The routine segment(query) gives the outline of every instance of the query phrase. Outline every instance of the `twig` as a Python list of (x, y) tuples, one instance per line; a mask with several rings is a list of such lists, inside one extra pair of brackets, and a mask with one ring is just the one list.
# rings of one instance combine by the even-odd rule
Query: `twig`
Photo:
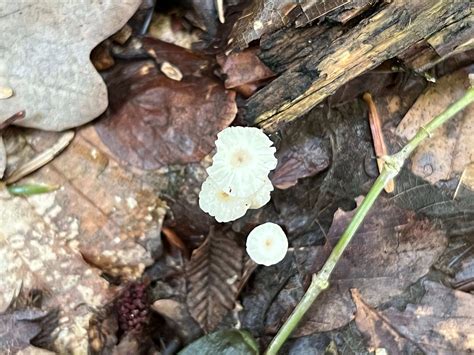
[(50, 148), (38, 155), (27, 163), (21, 166), (10, 175), (6, 180), (6, 184), (11, 184), (15, 182), (37, 170), (45, 165), (50, 162), (50, 161), (67, 147), (74, 137), (75, 133), (74, 131), (68, 131), (61, 136), (56, 144), (55, 144)]
[[(371, 130), (378, 169), (380, 174), (382, 172), (384, 163), (383, 157), (388, 155), (388, 152), (382, 130), (380, 118), (375, 104), (370, 93), (366, 92), (363, 96), (363, 100), (365, 101), (368, 106), (369, 110), (369, 121)], [(390, 180), (385, 187), (385, 191), (388, 193), (392, 193), (395, 189), (395, 185), (394, 180)]]
[(329, 279), (331, 274), (344, 251), (375, 201), (387, 183), (399, 173), (405, 161), (409, 156), (423, 140), (431, 136), (434, 131), (470, 104), (474, 102), (474, 87), (471, 87), (463, 97), (449, 107), (442, 113), (433, 119), (425, 126), (421, 127), (417, 133), (398, 153), (383, 158), (385, 163), (382, 172), (376, 180), (365, 198), (334, 248), (326, 262), (318, 273), (313, 275), (311, 284), (302, 299), (272, 341), (266, 351), (266, 355), (273, 355), (277, 353), (302, 319), (304, 315), (322, 291), (329, 287)]

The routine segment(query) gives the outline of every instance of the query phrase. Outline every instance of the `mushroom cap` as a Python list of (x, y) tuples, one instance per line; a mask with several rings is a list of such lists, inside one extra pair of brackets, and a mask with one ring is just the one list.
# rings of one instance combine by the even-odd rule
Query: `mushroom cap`
[(249, 200), (230, 195), (217, 185), (212, 178), (208, 177), (202, 185), (199, 195), (199, 205), (202, 210), (214, 217), (219, 223), (227, 222), (235, 220), (243, 216), (246, 212), (250, 205), (250, 201)]
[(271, 196), (271, 193), (274, 189), (272, 183), (269, 178), (267, 178), (265, 183), (264, 184), (251, 198), (250, 210), (251, 209), (258, 209), (262, 207), (267, 204), (270, 200)]
[(270, 171), (275, 168), (277, 164), (277, 160), (274, 155), (276, 149), (272, 146), (272, 142), (260, 129), (252, 127), (228, 127), (219, 133), (216, 142), (217, 152), (213, 158), (213, 163), (207, 170), (208, 173), (221, 188), (230, 195), (241, 197), (248, 197), (256, 192), (264, 185)]
[(286, 235), (280, 226), (271, 222), (267, 222), (253, 229), (248, 236), (246, 244), (247, 253), (249, 254), (250, 258), (258, 264), (262, 264), (266, 266), (274, 265), (284, 259), (288, 249), (288, 241)]

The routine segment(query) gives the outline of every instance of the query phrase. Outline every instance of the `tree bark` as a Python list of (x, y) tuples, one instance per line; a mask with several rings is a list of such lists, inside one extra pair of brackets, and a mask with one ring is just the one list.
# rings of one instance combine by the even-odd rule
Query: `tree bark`
[[(316, 26), (308, 28), (280, 30), (262, 42), (262, 60), (281, 75), (270, 84), (249, 98), (244, 105), (244, 118), (247, 123), (260, 126), (268, 132), (274, 132), (283, 124), (302, 116), (348, 81), (377, 66), (388, 59), (401, 55), (414, 46), (426, 42), (429, 55), (417, 65), (421, 69), (438, 58), (448, 56), (453, 52), (469, 49), (473, 46), (474, 28), (474, 16), (470, 2), (446, 0), (420, 0), (414, 1), (394, 0), (389, 3), (381, 4), (369, 14), (352, 25), (329, 27), (321, 29)], [(288, 47), (289, 38), (294, 45)]]

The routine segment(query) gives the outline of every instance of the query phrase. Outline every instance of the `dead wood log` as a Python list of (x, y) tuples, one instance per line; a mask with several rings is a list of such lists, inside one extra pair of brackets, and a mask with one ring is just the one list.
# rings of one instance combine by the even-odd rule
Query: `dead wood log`
[[(271, 68), (286, 69), (277, 79), (247, 100), (243, 109), (243, 117), (247, 123), (260, 126), (269, 132), (275, 131), (283, 124), (303, 115), (350, 80), (392, 58), (405, 52), (411, 47), (425, 41), (442, 57), (462, 46), (471, 46), (474, 35), (474, 16), (472, 8), (468, 1), (436, 0), (419, 0), (415, 1), (396, 0), (382, 5), (369, 15), (348, 29), (337, 28), (326, 35), (315, 29), (296, 29), (279, 32), (273, 40), (274, 46), (267, 42), (263, 47), (262, 59), (268, 61), (267, 51), (279, 52), (283, 59), (278, 63), (268, 63)], [(305, 41), (312, 50), (304, 56), (294, 53), (284, 41), (290, 37), (296, 48), (303, 50), (300, 45)], [(290, 57), (297, 58), (293, 63), (287, 62)], [(315, 37), (303, 37), (312, 33)], [(288, 53), (283, 55), (285, 46)], [(301, 37), (295, 31), (300, 31)]]

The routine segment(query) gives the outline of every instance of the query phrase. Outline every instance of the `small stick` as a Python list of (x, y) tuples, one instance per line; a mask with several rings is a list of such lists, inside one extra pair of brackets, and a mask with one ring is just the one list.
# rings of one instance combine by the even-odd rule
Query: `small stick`
[(15, 182), (37, 170), (42, 167), (48, 163), (68, 146), (74, 137), (75, 133), (74, 131), (68, 131), (63, 135), (59, 138), (58, 142), (51, 147), (45, 151), (41, 153), (27, 163), (21, 166), (10, 175), (6, 180), (6, 184), (11, 184)]
[(4, 129), (16, 121), (24, 118), (25, 116), (25, 112), (24, 110), (16, 113), (4, 121), (5, 122), (0, 123), (0, 130), (2, 130)]
[(216, 2), (216, 6), (219, 20), (222, 24), (225, 23), (224, 8), (224, 4), (223, 0), (215, 0)]
[[(386, 146), (382, 130), (380, 118), (375, 104), (370, 93), (366, 92), (363, 96), (363, 100), (367, 103), (369, 110), (369, 119), (372, 136), (374, 144), (374, 148), (376, 155), (377, 165), (380, 174), (385, 163), (382, 157), (388, 156), (388, 152)], [(387, 183), (384, 189), (387, 193), (392, 193), (395, 189), (395, 184), (393, 179)]]

